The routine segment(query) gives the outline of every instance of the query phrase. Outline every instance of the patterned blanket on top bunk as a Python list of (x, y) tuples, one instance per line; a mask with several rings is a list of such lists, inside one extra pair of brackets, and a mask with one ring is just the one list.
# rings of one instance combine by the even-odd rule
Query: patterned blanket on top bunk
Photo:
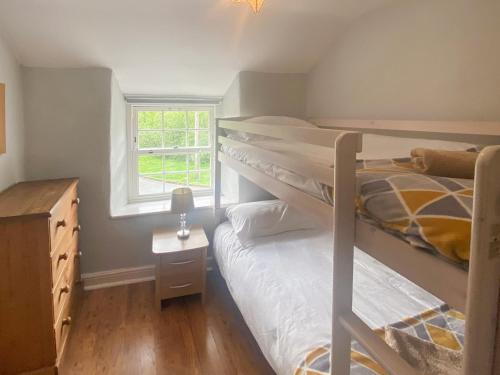
[[(357, 162), (358, 194), (358, 212), (361, 219), (377, 225), (387, 231), (393, 233), (414, 246), (423, 248), (465, 267), (469, 261), (473, 191), (474, 180), (431, 176), (416, 172), (412, 167), (410, 158), (398, 159), (365, 160)], [(301, 176), (294, 172), (273, 164), (255, 154), (251, 148), (222, 145), (221, 151), (229, 156), (332, 205), (333, 201), (332, 188), (312, 179)], [(296, 148), (290, 150), (290, 144), (275, 142), (259, 142), (257, 146), (289, 156), (297, 156)], [(330, 166), (332, 163), (319, 155), (307, 156), (312, 162)]]
[[(445, 306), (438, 309), (428, 311), (415, 317), (408, 318), (390, 326), (400, 330), (420, 339), (446, 348), (455, 351), (459, 351), (463, 349), (464, 337), (465, 319), (464, 315)], [(314, 348), (309, 352), (294, 372), (294, 375), (330, 375), (330, 344)], [(386, 375), (387, 373), (380, 364), (373, 360), (360, 344), (353, 340), (351, 346), (351, 375)], [(385, 335), (384, 328), (373, 331), (383, 339)]]
[(358, 192), (358, 198), (357, 202), (359, 213), (362, 219), (374, 222), (383, 228), (400, 236), (412, 245), (425, 248), (448, 259), (465, 264), (469, 260), (473, 198), (473, 180), (441, 177), (433, 176), (417, 173), (413, 170), (409, 159), (360, 161), (357, 166)]

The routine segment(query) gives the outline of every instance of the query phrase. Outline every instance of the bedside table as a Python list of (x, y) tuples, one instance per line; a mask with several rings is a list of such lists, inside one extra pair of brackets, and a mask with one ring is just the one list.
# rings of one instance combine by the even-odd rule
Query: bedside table
[(158, 229), (153, 232), (152, 250), (156, 260), (156, 301), (161, 311), (161, 300), (166, 299), (200, 293), (202, 294), (202, 300), (204, 302), (206, 277), (206, 265), (207, 249), (209, 244), (202, 226), (196, 225), (191, 227), (191, 234), (189, 238), (183, 240), (177, 239), (177, 228), (173, 229)]

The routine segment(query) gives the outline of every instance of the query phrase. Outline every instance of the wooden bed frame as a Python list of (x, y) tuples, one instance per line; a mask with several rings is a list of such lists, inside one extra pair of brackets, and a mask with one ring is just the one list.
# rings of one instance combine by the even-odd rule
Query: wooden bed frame
[[(470, 263), (468, 272), (437, 257), (416, 248), (376, 227), (355, 218), (356, 170), (356, 153), (362, 151), (362, 133), (352, 130), (388, 130), (400, 132), (424, 132), (445, 138), (452, 135), (500, 136), (500, 123), (462, 122), (382, 121), (360, 121), (329, 119), (318, 119), (311, 121), (322, 128), (302, 128), (242, 122), (245, 118), (217, 119), (215, 163), (215, 208), (220, 209), (221, 191), (221, 162), (275, 196), (300, 210), (306, 211), (334, 231), (333, 311), (332, 315), (331, 374), (346, 375), (350, 372), (351, 339), (355, 338), (391, 375), (417, 375), (418, 373), (403, 360), (352, 311), (353, 265), (354, 245), (430, 292), (467, 316), (462, 375), (494, 375), (500, 372), (500, 327), (498, 323), (500, 271), (500, 146), (491, 146), (484, 149), (477, 160), (475, 178)], [(278, 153), (251, 146), (262, 159), (334, 187), (334, 207), (262, 172), (227, 156), (219, 150), (219, 144), (250, 146), (225, 137), (225, 130), (234, 130), (291, 141), (335, 148), (334, 168), (326, 168), (308, 160), (291, 158)]]

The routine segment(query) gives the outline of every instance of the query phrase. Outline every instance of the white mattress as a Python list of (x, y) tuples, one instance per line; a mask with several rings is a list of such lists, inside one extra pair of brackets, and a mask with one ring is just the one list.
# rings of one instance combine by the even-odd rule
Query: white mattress
[[(258, 239), (253, 247), (243, 248), (229, 223), (225, 222), (216, 229), (214, 240), (215, 258), (231, 293), (247, 324), (269, 363), (279, 375), (292, 374), (306, 354), (313, 348), (330, 342), (331, 320), (332, 234), (315, 230), (294, 231)], [(443, 304), (442, 302), (356, 248), (355, 256), (354, 297), (354, 310), (371, 328), (378, 328)]]
[[(230, 157), (261, 171), (274, 178), (290, 185), (315, 197), (331, 203), (331, 199), (328, 194), (327, 188), (321, 183), (311, 178), (304, 177), (294, 172), (275, 164), (269, 162), (259, 157), (251, 147), (242, 145), (234, 147), (235, 146), (222, 145), (221, 150)], [(249, 142), (249, 144), (266, 150), (277, 152), (283, 155), (301, 159), (307, 158), (310, 161), (325, 166), (332, 166), (333, 157), (333, 149), (329, 149), (316, 146), (312, 148), (308, 144), (288, 142), (280, 140), (273, 139), (271, 140), (258, 140)], [(234, 136), (229, 136), (229, 138), (234, 138)], [(318, 150), (323, 150), (323, 152), (318, 152)]]

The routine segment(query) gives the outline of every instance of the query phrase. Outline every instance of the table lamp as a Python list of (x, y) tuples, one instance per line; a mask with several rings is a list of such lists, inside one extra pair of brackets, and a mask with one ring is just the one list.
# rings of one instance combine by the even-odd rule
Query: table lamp
[(180, 215), (180, 229), (177, 233), (177, 237), (180, 239), (185, 239), (189, 238), (190, 234), (190, 230), (186, 226), (186, 217), (188, 212), (194, 208), (194, 203), (192, 191), (190, 188), (177, 188), (172, 191), (171, 204), (171, 213)]

